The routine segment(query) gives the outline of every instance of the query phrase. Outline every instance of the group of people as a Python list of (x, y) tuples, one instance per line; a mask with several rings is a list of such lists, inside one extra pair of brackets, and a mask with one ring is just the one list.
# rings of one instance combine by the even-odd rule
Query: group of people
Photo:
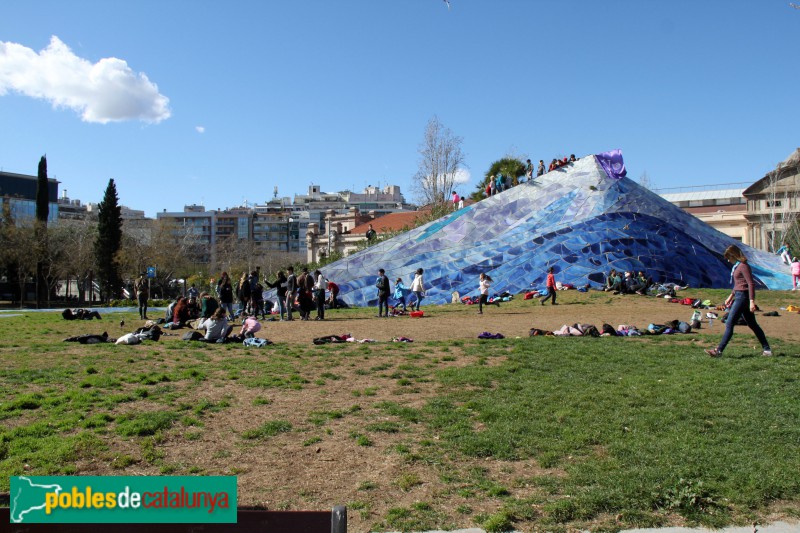
[(276, 290), (276, 298), (280, 320), (292, 321), (295, 307), (299, 310), (300, 320), (311, 320), (311, 312), (316, 309), (316, 320), (324, 320), (326, 305), (332, 308), (336, 308), (339, 291), (338, 285), (324, 277), (321, 271), (315, 270), (312, 275), (305, 266), (299, 275), (295, 274), (293, 266), (287, 268), (286, 274), (283, 270), (277, 272), (275, 282), (265, 281), (267, 287)]
[(653, 286), (653, 279), (640, 270), (638, 273), (631, 271), (618, 272), (616, 269), (612, 269), (606, 278), (606, 281), (603, 290), (607, 292), (612, 292), (615, 294), (634, 294), (645, 295), (650, 287)]
[[(232, 309), (234, 291), (227, 273), (223, 273), (217, 284), (217, 294), (219, 301), (205, 291), (196, 296), (197, 289), (193, 285), (185, 297), (179, 297), (169, 306), (165, 318), (168, 328), (175, 329), (186, 326), (194, 319), (201, 319), (193, 325), (206, 332), (203, 339), (209, 342), (224, 340), (231, 332), (235, 316)], [(281, 320), (291, 320), (296, 303), (302, 320), (310, 320), (312, 310), (316, 308), (316, 320), (324, 320), (326, 303), (335, 309), (339, 287), (325, 278), (319, 269), (311, 273), (304, 267), (298, 277), (291, 266), (287, 268), (288, 275), (279, 270), (274, 282), (265, 281), (267, 286), (276, 289)], [(754, 333), (762, 346), (762, 355), (771, 356), (772, 352), (765, 335), (755, 319), (755, 287), (751, 270), (743, 253), (736, 245), (730, 245), (723, 255), (733, 266), (731, 270), (732, 291), (724, 306), (730, 309), (725, 332), (717, 347), (705, 351), (711, 357), (721, 356), (733, 333), (733, 327), (741, 317)], [(396, 309), (401, 307), (404, 313), (410, 304), (412, 310), (419, 311), (426, 290), (423, 268), (416, 269), (410, 288), (406, 288), (401, 276), (396, 279), (393, 292), (385, 270), (380, 268), (375, 283), (378, 300), (378, 317), (389, 317), (390, 296), (394, 297)], [(263, 290), (257, 270), (240, 278), (235, 291), (241, 301), (239, 314), (243, 317), (241, 335), (252, 336), (262, 328), (257, 318), (259, 311), (264, 318)], [(632, 271), (620, 272), (613, 268), (608, 275), (603, 290), (620, 294), (645, 294), (654, 283), (642, 270), (637, 273)], [(481, 273), (479, 277), (479, 314), (483, 314), (483, 305), (488, 303), (489, 289), (493, 279), (487, 274)], [(556, 306), (556, 285), (554, 267), (549, 267), (547, 275), (547, 295), (540, 300), (542, 306), (549, 300)], [(795, 285), (800, 274), (800, 261), (792, 257), (792, 266)], [(135, 286), (139, 295), (146, 294), (142, 276)], [(140, 318), (146, 318), (146, 298), (143, 307), (140, 299)], [(411, 304), (409, 298), (412, 293), (416, 298)], [(69, 312), (70, 318), (81, 313)], [(326, 291), (331, 296), (326, 300)]]
[(378, 317), (389, 317), (389, 301), (390, 295), (393, 295), (395, 302), (395, 308), (402, 306), (402, 311), (407, 312), (408, 299), (412, 293), (416, 299), (410, 307), (412, 311), (419, 311), (422, 300), (425, 294), (425, 286), (423, 276), (424, 270), (420, 268), (416, 270), (410, 288), (406, 288), (401, 277), (397, 278), (395, 282), (395, 290), (392, 294), (389, 278), (386, 275), (385, 271), (382, 267), (378, 272), (379, 274), (376, 280), (375, 285), (378, 291)]
[[(515, 176), (506, 176), (501, 173), (489, 176), (484, 191), (486, 197), (492, 196), (519, 184), (527, 182), (532, 182), (534, 179), (534, 167), (531, 160), (527, 159), (523, 178)], [(551, 161), (550, 166), (545, 166), (544, 160), (539, 160), (535, 177), (540, 177), (549, 172), (562, 167), (577, 160), (576, 155), (572, 154), (567, 158), (560, 159), (555, 158)], [(456, 203), (456, 193), (453, 191), (453, 202)]]
[[(571, 154), (569, 158), (565, 158), (561, 159), (556, 158), (552, 159), (552, 160), (548, 168), (548, 172), (552, 171), (567, 165), (568, 164), (577, 161), (577, 160), (574, 154)], [(543, 162), (544, 161), (540, 160), (540, 168), (543, 168)]]

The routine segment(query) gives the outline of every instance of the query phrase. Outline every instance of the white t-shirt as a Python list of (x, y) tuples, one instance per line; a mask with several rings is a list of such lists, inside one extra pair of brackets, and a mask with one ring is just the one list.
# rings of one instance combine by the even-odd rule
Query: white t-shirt
[(482, 279), (484, 280), (480, 280), (480, 294), (483, 295), (488, 295), (488, 290), (491, 283), (488, 279)]
[(411, 288), (411, 292), (424, 292), (423, 280), (423, 276), (419, 274), (416, 274), (412, 283)]

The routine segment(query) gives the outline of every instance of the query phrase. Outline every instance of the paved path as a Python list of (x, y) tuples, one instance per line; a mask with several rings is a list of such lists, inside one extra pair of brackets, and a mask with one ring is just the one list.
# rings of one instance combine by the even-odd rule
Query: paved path
[[(781, 522), (777, 522), (769, 525), (747, 526), (734, 526), (721, 529), (696, 528), (680, 527), (656, 528), (638, 529), (624, 530), (619, 533), (800, 533), (800, 522), (793, 523)], [(470, 528), (446, 532), (449, 533), (485, 533), (484, 529)], [(426, 533), (446, 533), (442, 531), (432, 531)]]

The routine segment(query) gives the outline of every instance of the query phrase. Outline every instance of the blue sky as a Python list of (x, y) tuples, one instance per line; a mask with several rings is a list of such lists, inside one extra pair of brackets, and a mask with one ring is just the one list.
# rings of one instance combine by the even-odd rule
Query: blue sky
[(560, 154), (583, 155), (621, 148), (631, 178), (638, 179), (645, 171), (655, 187), (756, 181), (798, 147), (800, 12), (783, 0), (450, 0), (450, 10), (443, 0), (165, 1), (63, 0), (4, 0), (0, 8), (0, 169), (35, 175), (39, 157), (47, 153), (49, 172), (73, 198), (98, 202), (110, 177), (116, 180), (121, 203), (148, 213), (181, 210), (185, 203), (201, 203), (212, 209), (266, 201), (277, 185), (281, 196), (305, 193), (312, 182), (329, 191), (398, 183), (409, 200), (425, 125), (433, 115), (462, 139), (470, 181), (458, 187), (469, 193), (491, 162), (508, 154), (548, 160)]

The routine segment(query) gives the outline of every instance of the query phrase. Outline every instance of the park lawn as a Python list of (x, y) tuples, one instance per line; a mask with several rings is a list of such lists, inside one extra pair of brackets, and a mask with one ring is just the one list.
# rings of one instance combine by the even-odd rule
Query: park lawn
[[(720, 335), (626, 338), (533, 338), (319, 346), (281, 343), (263, 349), (181, 342), (177, 336), (138, 346), (80, 345), (61, 341), (97, 322), (63, 322), (58, 314), (30, 313), (0, 320), (4, 332), (0, 348), (0, 491), (7, 491), (9, 475), (239, 475), (239, 504), (261, 504), (274, 509), (317, 509), (347, 503), (352, 530), (412, 530), (480, 526), (490, 531), (585, 528), (598, 530), (683, 524), (725, 525), (800, 516), (800, 409), (798, 381), (800, 345), (774, 339), (775, 358), (756, 357), (750, 334), (738, 334), (722, 360), (705, 357), (699, 347), (712, 344)], [(113, 337), (119, 318), (133, 321), (133, 314), (111, 314), (102, 323)], [(777, 304), (780, 300), (766, 291), (758, 296), (763, 305)], [(314, 460), (323, 457), (353, 458), (347, 465)], [(460, 306), (447, 306), (438, 312), (457, 315)], [(349, 310), (354, 318), (373, 310)], [(724, 291), (707, 292), (718, 301)]]

